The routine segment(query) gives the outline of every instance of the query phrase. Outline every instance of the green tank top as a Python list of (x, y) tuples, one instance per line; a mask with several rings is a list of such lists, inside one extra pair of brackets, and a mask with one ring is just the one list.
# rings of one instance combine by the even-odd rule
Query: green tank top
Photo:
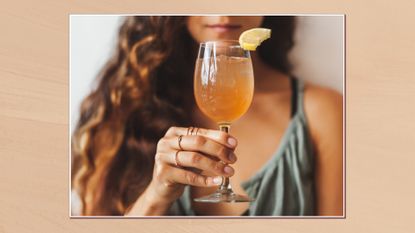
[[(293, 78), (291, 80), (293, 94), (291, 99), (292, 111), (292, 116), (289, 124), (281, 140), (279, 147), (268, 162), (254, 175), (249, 179), (241, 184), (246, 193), (255, 200), (251, 202), (248, 209), (243, 215), (252, 216), (296, 216), (315, 215), (314, 171), (314, 155), (303, 106), (303, 94), (304, 86), (303, 81)], [(185, 216), (194, 216), (196, 215), (192, 207), (192, 199), (190, 193), (190, 186), (186, 186), (183, 195), (177, 200), (173, 204), (169, 210), (168, 215)]]

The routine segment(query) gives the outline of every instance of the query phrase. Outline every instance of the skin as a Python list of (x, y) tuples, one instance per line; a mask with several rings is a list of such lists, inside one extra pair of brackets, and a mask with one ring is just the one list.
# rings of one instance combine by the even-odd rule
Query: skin
[[(251, 52), (254, 69), (255, 81), (255, 94), (251, 105), (247, 113), (232, 125), (231, 135), (215, 130), (206, 130), (217, 128), (216, 124), (211, 121), (196, 108), (193, 116), (200, 129), (197, 136), (183, 136), (181, 143), (183, 150), (178, 156), (179, 163), (182, 167), (175, 166), (175, 155), (178, 148), (178, 137), (187, 133), (186, 128), (172, 127), (158, 143), (153, 179), (143, 194), (138, 199), (131, 209), (127, 211), (127, 215), (164, 215), (173, 202), (180, 197), (186, 184), (191, 185), (191, 194), (193, 198), (212, 193), (218, 186), (214, 183), (215, 177), (220, 181), (220, 176), (232, 176), (231, 182), (234, 191), (241, 194), (245, 193), (240, 184), (251, 177), (266, 164), (277, 149), (290, 120), (291, 87), (287, 76), (266, 65), (260, 60), (255, 52)], [(317, 214), (329, 216), (342, 215), (343, 186), (342, 137), (342, 119), (343, 113), (342, 96), (333, 90), (306, 83), (304, 94), (304, 107), (315, 151), (316, 161), (315, 177)], [(263, 17), (237, 17), (215, 16), (209, 17), (193, 16), (188, 18), (187, 26), (190, 33), (197, 42), (212, 40), (224, 40), (228, 39), (237, 40), (240, 34), (246, 29), (260, 27)], [(198, 215), (241, 215), (248, 207), (249, 203), (222, 203), (213, 205), (193, 202), (193, 207)], [(202, 172), (196, 172), (182, 169), (184, 167), (195, 168)], [(226, 167), (220, 160), (228, 164)], [(254, 154), (256, 159), (251, 159)], [(251, 129), (255, 124), (255, 130)]]

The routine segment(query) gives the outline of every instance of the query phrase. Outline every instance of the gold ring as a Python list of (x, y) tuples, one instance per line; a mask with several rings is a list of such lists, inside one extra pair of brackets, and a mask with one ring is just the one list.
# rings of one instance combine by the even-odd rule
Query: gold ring
[(178, 158), (178, 153), (182, 150), (177, 150), (175, 153), (175, 163), (176, 167), (181, 167), (181, 165), (179, 165)]
[(190, 136), (191, 134), (192, 136), (195, 129), (193, 126), (190, 132)]
[(178, 148), (179, 146), (180, 150), (184, 150), (183, 149), (181, 145), (181, 143), (183, 135), (180, 135), (178, 138)]
[(189, 135), (190, 130), (193, 130), (193, 127), (188, 127), (187, 130), (187, 134), (185, 135)]

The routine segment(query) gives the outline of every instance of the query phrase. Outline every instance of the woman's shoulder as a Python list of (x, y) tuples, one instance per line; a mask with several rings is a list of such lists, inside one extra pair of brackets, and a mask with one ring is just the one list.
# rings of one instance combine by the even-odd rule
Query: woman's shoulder
[(304, 84), (304, 103), (305, 107), (312, 112), (316, 110), (321, 111), (331, 111), (336, 110), (343, 105), (343, 97), (340, 93), (333, 89), (306, 82)]
[(332, 132), (339, 129), (342, 125), (343, 115), (343, 97), (340, 93), (333, 89), (305, 82), (304, 87), (304, 110), (310, 129), (312, 136), (318, 137), (322, 134), (328, 136)]

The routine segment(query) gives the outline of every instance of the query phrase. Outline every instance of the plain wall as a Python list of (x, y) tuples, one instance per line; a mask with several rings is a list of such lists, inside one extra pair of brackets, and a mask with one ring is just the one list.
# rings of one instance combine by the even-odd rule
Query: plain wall
[(295, 36), (295, 46), (291, 52), (291, 60), (294, 66), (293, 72), (298, 78), (306, 80), (313, 83), (332, 88), (343, 94), (344, 42), (344, 16), (300, 16), (297, 21), (297, 26)]
[[(295, 37), (295, 46), (290, 55), (294, 68), (293, 72), (298, 78), (324, 86), (331, 87), (343, 94), (344, 36), (344, 17), (341, 15), (313, 15), (311, 16), (298, 16)], [(123, 17), (111, 15), (71, 15), (70, 20), (70, 98), (71, 132), (75, 128), (79, 115), (79, 111), (80, 105), (83, 99), (92, 89), (94, 80), (98, 73), (114, 50), (116, 45), (117, 33), (119, 26), (123, 22)]]

